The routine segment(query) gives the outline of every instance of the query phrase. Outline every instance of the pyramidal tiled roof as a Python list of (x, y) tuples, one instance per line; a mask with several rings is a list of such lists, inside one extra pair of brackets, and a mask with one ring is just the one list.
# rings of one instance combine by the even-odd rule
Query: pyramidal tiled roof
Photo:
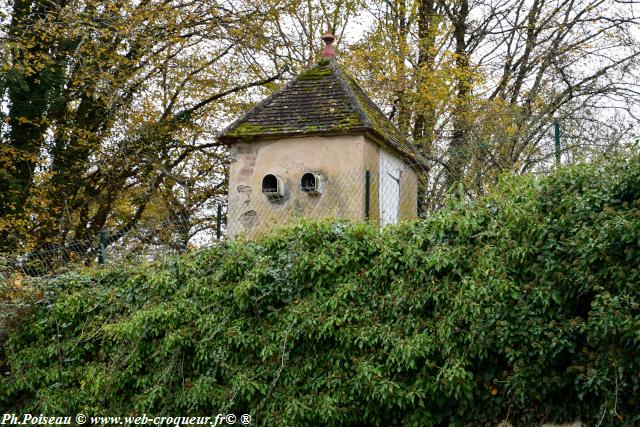
[(377, 138), (402, 154), (416, 160), (417, 151), (412, 145), (366, 94), (360, 86), (338, 66), (335, 60), (323, 59), (317, 64), (289, 82), (279, 91), (265, 99), (227, 128), (218, 139), (224, 143), (267, 138), (314, 135), (359, 134), (370, 134)]

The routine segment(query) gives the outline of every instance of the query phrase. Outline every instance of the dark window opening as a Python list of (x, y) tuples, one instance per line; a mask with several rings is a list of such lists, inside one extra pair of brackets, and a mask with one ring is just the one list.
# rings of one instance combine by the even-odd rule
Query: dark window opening
[(266, 194), (267, 196), (280, 197), (284, 196), (283, 192), (284, 192), (282, 181), (280, 178), (272, 174), (268, 174), (263, 177), (262, 183), (262, 193)]
[(302, 191), (307, 192), (312, 192), (317, 190), (318, 186), (317, 177), (315, 174), (311, 173), (306, 173), (302, 176), (301, 181), (301, 183)]
[(318, 173), (308, 172), (302, 175), (300, 183), (302, 191), (311, 194), (317, 195), (322, 194), (324, 186), (324, 177)]

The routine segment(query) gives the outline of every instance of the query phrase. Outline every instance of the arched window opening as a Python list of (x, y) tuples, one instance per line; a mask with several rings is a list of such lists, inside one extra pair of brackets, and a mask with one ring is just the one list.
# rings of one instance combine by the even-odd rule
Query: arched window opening
[(271, 198), (279, 198), (284, 197), (284, 186), (283, 182), (281, 178), (273, 174), (268, 174), (263, 177), (262, 183), (262, 193)]
[(324, 179), (322, 175), (310, 172), (306, 172), (308, 173), (303, 174), (301, 180), (301, 187), (302, 191), (311, 194), (322, 194), (324, 187)]

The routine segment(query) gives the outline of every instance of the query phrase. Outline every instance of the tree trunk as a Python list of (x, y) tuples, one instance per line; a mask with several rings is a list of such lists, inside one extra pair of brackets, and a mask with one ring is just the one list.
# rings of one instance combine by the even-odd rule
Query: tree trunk
[(452, 16), (452, 20), (455, 44), (455, 58), (458, 75), (453, 116), (453, 129), (448, 151), (448, 160), (446, 176), (446, 186), (449, 190), (453, 185), (463, 180), (466, 166), (469, 155), (469, 143), (468, 139), (469, 133), (468, 119), (469, 113), (469, 98), (471, 94), (472, 80), (470, 71), (469, 54), (467, 50), (466, 38), (468, 23), (469, 5), (467, 0), (461, 0), (459, 7)]

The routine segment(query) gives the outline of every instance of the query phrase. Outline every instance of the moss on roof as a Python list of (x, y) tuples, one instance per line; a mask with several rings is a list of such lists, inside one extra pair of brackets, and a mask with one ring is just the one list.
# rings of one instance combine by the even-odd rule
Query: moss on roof
[(227, 128), (219, 138), (222, 142), (230, 143), (261, 138), (345, 133), (370, 133), (405, 156), (409, 156), (414, 160), (417, 152), (402, 134), (366, 94), (353, 78), (347, 75), (334, 61), (323, 60), (289, 82), (284, 88), (265, 99)]

